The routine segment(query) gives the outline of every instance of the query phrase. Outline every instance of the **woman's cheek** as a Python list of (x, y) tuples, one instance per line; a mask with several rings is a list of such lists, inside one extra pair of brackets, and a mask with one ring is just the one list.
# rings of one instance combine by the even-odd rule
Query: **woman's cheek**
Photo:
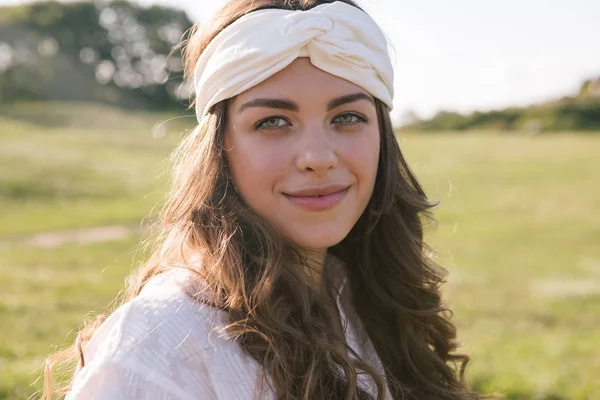
[(261, 187), (268, 187), (272, 188), (277, 182), (283, 179), (283, 175), (289, 170), (288, 165), (291, 163), (289, 151), (282, 147), (274, 146), (255, 145), (246, 147), (243, 159), (238, 162), (237, 168), (240, 178), (243, 176), (246, 182), (245, 186), (249, 189)]
[(366, 134), (350, 142), (346, 147), (346, 161), (356, 167), (358, 167), (365, 173), (371, 168), (376, 167), (378, 162), (380, 145), (379, 144), (379, 137), (372, 134)]

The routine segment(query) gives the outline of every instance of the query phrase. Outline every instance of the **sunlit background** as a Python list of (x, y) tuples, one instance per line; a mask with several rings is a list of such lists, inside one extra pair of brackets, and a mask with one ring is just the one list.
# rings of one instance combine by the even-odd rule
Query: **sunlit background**
[[(502, 393), (509, 399), (600, 400), (600, 2), (589, 0), (422, 1), (368, 0), (359, 2), (379, 23), (389, 39), (395, 66), (395, 102), (392, 114), (403, 151), (433, 201), (440, 200), (435, 212), (440, 224), (427, 238), (438, 253), (438, 262), (450, 271), (444, 295), (454, 311), (462, 350), (473, 358), (466, 372), (469, 384), (482, 393)], [(25, 2), (0, 0), (0, 287), (0, 400), (25, 398), (38, 394), (43, 358), (74, 338), (74, 330), (94, 312), (104, 311), (123, 286), (124, 277), (146, 257), (138, 245), (168, 189), (167, 155), (194, 123), (193, 112), (186, 110), (189, 88), (183, 81), (180, 54), (171, 51), (193, 23), (205, 23), (225, 1), (215, 0), (140, 2)]]

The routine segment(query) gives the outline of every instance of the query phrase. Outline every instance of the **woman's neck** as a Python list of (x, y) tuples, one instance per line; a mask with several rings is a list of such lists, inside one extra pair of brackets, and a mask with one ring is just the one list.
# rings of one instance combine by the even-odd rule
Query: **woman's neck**
[(327, 254), (327, 249), (307, 250), (307, 254), (308, 268), (306, 272), (306, 276), (308, 281), (308, 284), (320, 293), (322, 288), (323, 280), (324, 267)]

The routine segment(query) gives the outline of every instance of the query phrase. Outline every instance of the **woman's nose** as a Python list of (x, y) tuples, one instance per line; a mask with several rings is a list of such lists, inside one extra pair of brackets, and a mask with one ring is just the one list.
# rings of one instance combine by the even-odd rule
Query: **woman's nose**
[(327, 170), (335, 168), (338, 163), (338, 159), (332, 139), (326, 129), (321, 126), (316, 127), (312, 126), (300, 135), (296, 162), (297, 166), (300, 171), (313, 171), (320, 175), (324, 174)]

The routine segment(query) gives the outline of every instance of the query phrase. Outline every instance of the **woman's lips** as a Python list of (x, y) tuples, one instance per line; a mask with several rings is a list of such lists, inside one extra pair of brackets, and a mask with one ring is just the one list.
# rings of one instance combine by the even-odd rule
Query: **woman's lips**
[(350, 188), (347, 188), (342, 190), (325, 195), (319, 196), (292, 196), (284, 193), (284, 196), (294, 204), (309, 211), (320, 211), (329, 209), (340, 203), (344, 198)]

